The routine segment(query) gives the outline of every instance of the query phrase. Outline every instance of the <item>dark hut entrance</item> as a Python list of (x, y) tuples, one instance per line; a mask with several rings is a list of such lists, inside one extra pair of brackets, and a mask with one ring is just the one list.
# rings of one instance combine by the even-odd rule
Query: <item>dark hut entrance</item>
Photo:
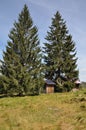
[(76, 80), (75, 83), (75, 88), (79, 89), (80, 84), (81, 84), (80, 80)]
[(46, 93), (54, 93), (55, 83), (51, 80), (46, 80), (46, 88), (45, 86), (46, 90)]

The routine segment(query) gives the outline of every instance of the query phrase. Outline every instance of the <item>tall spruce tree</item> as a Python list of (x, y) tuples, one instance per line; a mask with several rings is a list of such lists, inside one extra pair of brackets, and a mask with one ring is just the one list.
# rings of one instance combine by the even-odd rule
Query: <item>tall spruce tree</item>
[(2, 75), (0, 79), (2, 84), (3, 89), (3, 93), (4, 92), (11, 95), (16, 94), (20, 95), (25, 94), (36, 94), (39, 92), (41, 79), (40, 74), (41, 74), (40, 70), (41, 64), (41, 52), (39, 44), (38, 33), (37, 27), (33, 25), (33, 22), (28, 9), (27, 5), (24, 5), (24, 7), (20, 14), (19, 13), (18, 21), (14, 23), (14, 26), (10, 32), (9, 36), (9, 40), (6, 47), (6, 51), (4, 53), (1, 70), (2, 71)]
[(77, 63), (76, 52), (75, 43), (73, 42), (72, 37), (68, 32), (66, 25), (66, 23), (62, 18), (58, 10), (52, 19), (52, 23), (50, 27), (50, 29), (47, 33), (46, 39), (47, 41), (48, 42), (44, 43), (44, 50), (45, 56), (44, 54), (45, 70), (45, 77), (49, 79), (54, 80), (57, 84), (57, 86), (63, 90), (66, 88), (64, 87), (68, 87), (68, 89), (70, 89), (69, 82), (73, 81), (76, 78), (78, 78), (78, 73), (77, 66), (76, 61)]

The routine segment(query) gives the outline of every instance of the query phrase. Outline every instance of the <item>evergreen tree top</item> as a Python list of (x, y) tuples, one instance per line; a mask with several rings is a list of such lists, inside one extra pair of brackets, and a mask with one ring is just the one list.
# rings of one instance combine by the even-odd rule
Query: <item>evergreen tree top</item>
[(41, 78), (39, 77), (41, 69), (40, 70), (41, 64), (41, 51), (39, 43), (38, 32), (37, 27), (33, 25), (33, 22), (28, 9), (27, 5), (25, 3), (24, 7), (19, 15), (18, 19), (19, 20), (14, 22), (14, 25), (10, 32), (9, 36), (9, 40), (7, 43), (6, 50), (4, 53), (3, 61), (1, 70), (3, 75), (3, 87), (4, 85), (6, 89), (6, 93), (12, 92), (10, 93), (13, 94), (15, 93), (21, 95), (21, 94), (34, 93), (38, 93), (39, 91), (39, 85), (40, 81), (37, 79)]
[(78, 77), (78, 73), (77, 66), (76, 62), (77, 62), (76, 54), (76, 50), (75, 43), (72, 39), (72, 36), (70, 35), (66, 25), (66, 23), (60, 14), (58, 10), (52, 19), (51, 26), (49, 28), (50, 30), (48, 31), (45, 40), (46, 38), (46, 43), (44, 43), (44, 52), (47, 54), (44, 54), (44, 59), (46, 67), (46, 72), (45, 76), (47, 76), (47, 78), (53, 79), (53, 77), (56, 81), (58, 77), (62, 78), (62, 75), (65, 75), (66, 79), (69, 80), (73, 79), (74, 77)]

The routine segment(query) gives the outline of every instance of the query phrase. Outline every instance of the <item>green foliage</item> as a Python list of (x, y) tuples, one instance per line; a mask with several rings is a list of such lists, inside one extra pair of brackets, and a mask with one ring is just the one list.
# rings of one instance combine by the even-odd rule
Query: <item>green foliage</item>
[(4, 53), (1, 69), (2, 75), (2, 85), (4, 89), (6, 89), (7, 94), (12, 95), (16, 94), (21, 95), (27, 95), (28, 93), (32, 93), (31, 94), (37, 93), (38, 95), (40, 86), (39, 85), (41, 73), (41, 50), (39, 45), (38, 32), (37, 28), (33, 24), (33, 22), (29, 13), (28, 7), (25, 4), (24, 7), (20, 14), (19, 13), (18, 21), (14, 23), (14, 26), (11, 30), (9, 36), (9, 40), (6, 47), (6, 51)]
[(68, 81), (64, 82), (63, 88), (65, 89), (62, 91), (67, 91), (65, 92), (70, 91), (74, 88), (75, 84), (73, 82)]
[[(69, 84), (68, 82), (78, 78), (78, 73), (77, 66), (76, 61), (77, 63), (76, 52), (75, 43), (73, 42), (72, 37), (68, 32), (66, 25), (66, 23), (61, 17), (60, 13), (58, 11), (52, 19), (52, 25), (51, 23), (50, 29), (47, 33), (46, 40), (48, 42), (44, 43), (44, 54), (45, 70), (45, 77), (49, 79), (54, 80), (59, 88), (63, 87), (64, 90), (65, 86), (64, 88), (64, 82), (66, 81), (66, 83), (65, 84)], [(66, 85), (66, 86), (70, 87), (70, 85)]]

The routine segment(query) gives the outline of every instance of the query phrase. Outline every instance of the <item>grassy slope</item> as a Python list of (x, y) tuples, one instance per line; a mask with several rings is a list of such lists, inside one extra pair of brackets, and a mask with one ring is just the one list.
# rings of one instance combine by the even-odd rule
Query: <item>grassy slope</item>
[(45, 94), (38, 96), (19, 97), (11, 98), (1, 98), (0, 101), (0, 130), (86, 130), (86, 91), (84, 90), (85, 91), (74, 92), (76, 93), (71, 92), (69, 93), (65, 93), (59, 94), (61, 93), (53, 94)]

